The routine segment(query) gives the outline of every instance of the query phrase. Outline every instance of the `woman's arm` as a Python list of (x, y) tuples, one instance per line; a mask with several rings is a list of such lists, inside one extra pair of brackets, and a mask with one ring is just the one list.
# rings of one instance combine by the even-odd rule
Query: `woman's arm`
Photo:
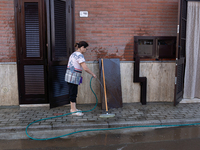
[(95, 78), (96, 78), (96, 76), (87, 66), (85, 62), (84, 62), (80, 64), (85, 71), (90, 74)]

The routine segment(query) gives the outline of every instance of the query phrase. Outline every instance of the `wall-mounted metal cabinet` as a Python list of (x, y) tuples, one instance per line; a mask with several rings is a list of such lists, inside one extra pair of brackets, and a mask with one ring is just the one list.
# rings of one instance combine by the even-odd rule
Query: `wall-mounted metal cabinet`
[(176, 37), (174, 36), (167, 36), (169, 37), (163, 36), (136, 36), (134, 37), (135, 47), (135, 54), (137, 53), (140, 58), (153, 59), (159, 60), (160, 59), (175, 59), (176, 55)]

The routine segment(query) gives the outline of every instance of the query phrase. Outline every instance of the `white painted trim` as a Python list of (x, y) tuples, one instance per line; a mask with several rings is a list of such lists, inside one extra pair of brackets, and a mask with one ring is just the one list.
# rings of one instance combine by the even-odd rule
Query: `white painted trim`
[(0, 66), (1, 64), (6, 65), (4, 64), (8, 65), (7, 64), (9, 65), (14, 64), (18, 64), (15, 62), (0, 62)]
[[(140, 63), (176, 63), (176, 61), (174, 60), (168, 60), (170, 61), (164, 60), (166, 61), (140, 61)], [(86, 61), (87, 64), (93, 64), (100, 63), (98, 61)], [(133, 63), (136, 61), (120, 61), (120, 63)]]
[(49, 104), (24, 104), (20, 105), (20, 107), (49, 107), (51, 105)]
[(182, 103), (200, 103), (200, 99), (195, 98), (193, 99), (183, 99), (179, 102)]
[[(18, 105), (21, 107), (50, 107), (50, 104), (20, 104), (22, 105)], [(70, 104), (66, 104), (66, 105), (63, 106), (65, 107), (70, 107)]]

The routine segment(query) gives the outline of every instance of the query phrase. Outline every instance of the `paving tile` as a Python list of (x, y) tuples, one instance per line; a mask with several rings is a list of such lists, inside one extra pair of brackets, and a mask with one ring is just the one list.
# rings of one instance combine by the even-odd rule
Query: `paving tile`
[[(115, 126), (121, 126), (133, 124), (158, 124), (160, 123), (165, 124), (176, 123), (176, 124), (184, 122), (200, 122), (200, 103), (194, 104), (179, 104), (175, 108), (172, 104), (164, 103), (149, 103), (146, 105), (142, 105), (139, 103), (132, 104), (122, 104), (125, 105), (121, 108), (110, 109), (108, 113), (114, 113), (116, 117), (110, 118), (100, 118), (99, 115), (107, 113), (99, 107), (98, 107), (93, 111), (85, 113), (85, 115), (81, 117), (73, 116), (71, 115), (54, 118), (36, 123), (34, 127), (35, 129), (38, 128), (46, 127), (50, 128), (53, 124), (56, 128), (67, 126), (67, 128), (81, 128), (82, 126), (89, 127), (95, 126), (101, 127), (110, 125)], [(70, 107), (62, 107), (51, 109), (47, 107), (33, 108), (19, 108), (15, 109), (11, 108), (2, 109), (0, 108), (0, 131), (6, 128), (8, 125), (10, 129), (22, 126), (20, 129), (24, 128), (30, 123), (35, 120), (39, 120), (39, 119), (55, 117), (54, 113), (68, 113)], [(88, 110), (93, 108), (95, 106), (83, 105), (78, 105), (78, 108), (82, 110)]]

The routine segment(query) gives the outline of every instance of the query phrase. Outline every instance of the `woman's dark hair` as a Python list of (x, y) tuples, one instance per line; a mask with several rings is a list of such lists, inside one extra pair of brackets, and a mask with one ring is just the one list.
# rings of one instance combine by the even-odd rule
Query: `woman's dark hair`
[(90, 45), (88, 43), (84, 41), (80, 41), (80, 42), (75, 44), (75, 47), (79, 46), (78, 47), (78, 48), (82, 47), (83, 45), (85, 49), (87, 47)]

